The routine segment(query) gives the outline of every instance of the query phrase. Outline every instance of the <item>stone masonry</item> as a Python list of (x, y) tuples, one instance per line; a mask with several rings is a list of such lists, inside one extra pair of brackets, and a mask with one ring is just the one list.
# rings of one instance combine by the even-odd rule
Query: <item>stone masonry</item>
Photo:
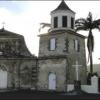
[[(48, 77), (51, 72), (56, 74), (57, 78), (57, 87), (56, 85), (57, 90), (62, 91), (64, 91), (66, 89), (66, 85), (69, 83), (73, 83), (76, 77), (75, 76), (75, 68), (71, 65), (74, 65), (76, 60), (78, 60), (79, 64), (83, 65), (82, 66), (80, 69), (80, 79), (82, 83), (82, 84), (86, 84), (86, 64), (85, 49), (85, 45), (84, 41), (85, 37), (77, 33), (75, 34), (74, 32), (70, 31), (58, 31), (54, 32), (53, 32), (45, 34), (40, 35), (40, 40), (39, 57), (39, 66), (38, 83), (38, 88), (41, 89), (48, 89)], [(48, 46), (50, 38), (56, 38), (56, 49), (57, 50), (53, 51), (48, 50)], [(78, 39), (80, 44), (80, 50), (79, 52), (75, 51), (74, 46), (74, 39)], [(67, 38), (69, 42), (68, 51), (65, 50), (66, 44), (65, 45), (66, 40)]]

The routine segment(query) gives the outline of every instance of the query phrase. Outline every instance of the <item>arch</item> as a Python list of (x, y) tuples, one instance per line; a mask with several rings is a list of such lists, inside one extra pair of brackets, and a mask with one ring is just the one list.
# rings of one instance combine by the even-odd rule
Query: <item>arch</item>
[(7, 71), (7, 69), (5, 65), (3, 64), (0, 65), (0, 70), (5, 71)]
[(52, 73), (50, 73), (48, 79), (48, 89), (51, 90), (56, 90), (56, 74)]
[(5, 65), (0, 65), (0, 89), (7, 88), (7, 69)]

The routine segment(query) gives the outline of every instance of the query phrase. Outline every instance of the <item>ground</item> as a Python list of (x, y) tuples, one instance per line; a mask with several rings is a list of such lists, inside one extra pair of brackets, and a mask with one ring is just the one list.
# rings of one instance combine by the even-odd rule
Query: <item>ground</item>
[(69, 96), (71, 95), (66, 95), (66, 93), (58, 92), (54, 92), (50, 91), (52, 92), (40, 91), (26, 90), (12, 90), (8, 91), (4, 92), (6, 91), (0, 91), (0, 100), (1, 98), (4, 99), (8, 99), (12, 100), (17, 99), (22, 99), (27, 100), (25, 99), (30, 100), (28, 99), (35, 100), (47, 100), (47, 99), (51, 100), (49, 99), (54, 100), (64, 100), (62, 99), (66, 100), (69, 99), (72, 100), (76, 100), (74, 99), (81, 100), (79, 99), (83, 100), (87, 99), (85, 100), (91, 100), (89, 99), (96, 100), (94, 99), (100, 100), (100, 95), (98, 94), (87, 94), (77, 95)]

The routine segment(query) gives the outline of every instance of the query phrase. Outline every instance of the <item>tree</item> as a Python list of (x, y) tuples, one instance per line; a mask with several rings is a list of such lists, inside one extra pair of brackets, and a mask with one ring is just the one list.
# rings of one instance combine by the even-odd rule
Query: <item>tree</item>
[(89, 31), (89, 33), (87, 39), (87, 46), (89, 54), (90, 64), (90, 72), (92, 76), (93, 73), (93, 64), (92, 57), (92, 53), (94, 49), (94, 37), (92, 33), (93, 28), (94, 29), (98, 29), (100, 32), (100, 19), (94, 20), (93, 21), (92, 14), (93, 13), (89, 12), (88, 17), (86, 19), (82, 18), (76, 20), (75, 23), (75, 27), (76, 31), (85, 30), (85, 31)]
[(47, 23), (40, 23), (41, 27), (40, 25), (39, 32), (42, 31), (40, 30), (46, 27), (50, 27), (49, 28), (48, 32), (50, 30), (51, 26), (51, 24)]

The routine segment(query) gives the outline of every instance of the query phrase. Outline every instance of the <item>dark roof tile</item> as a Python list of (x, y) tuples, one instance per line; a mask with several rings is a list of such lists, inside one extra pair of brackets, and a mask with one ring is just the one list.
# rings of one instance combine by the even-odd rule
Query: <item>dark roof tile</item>
[[(30, 53), (26, 45), (24, 38), (24, 36), (16, 33), (12, 32), (9, 31), (4, 29), (5, 28), (0, 29), (0, 39), (1, 41), (3, 37), (4, 38), (6, 39), (4, 39), (3, 40), (4, 41), (8, 39), (11, 39), (12, 37), (13, 40), (17, 38), (16, 42), (17, 40), (19, 42), (20, 39), (20, 43), (21, 47), (20, 45), (20, 51), (18, 55), (17, 53), (17, 55), (13, 53), (14, 54), (10, 54), (10, 53), (5, 56), (6, 58), (6, 56), (11, 57), (18, 57), (16, 56), (21, 57), (25, 57), (23, 58), (28, 57), (28, 58), (32, 57), (36, 57)], [(8, 52), (7, 50), (6, 52)], [(13, 42), (13, 41), (12, 40), (12, 42)], [(6, 43), (6, 42), (5, 41), (5, 43)], [(11, 43), (11, 42), (10, 41), (10, 43)], [(11, 46), (12, 46), (12, 45), (11, 44)], [(14, 46), (14, 48), (15, 48), (15, 47)]]
[(52, 12), (59, 10), (69, 10), (74, 13), (76, 13), (70, 9), (64, 1), (65, 0), (62, 0), (62, 1), (58, 7), (54, 10)]
[(13, 37), (24, 37), (22, 35), (12, 32), (9, 31), (4, 29), (3, 27), (1, 30), (0, 28), (0, 36), (4, 36), (5, 38), (5, 36), (10, 37), (8, 36)]

